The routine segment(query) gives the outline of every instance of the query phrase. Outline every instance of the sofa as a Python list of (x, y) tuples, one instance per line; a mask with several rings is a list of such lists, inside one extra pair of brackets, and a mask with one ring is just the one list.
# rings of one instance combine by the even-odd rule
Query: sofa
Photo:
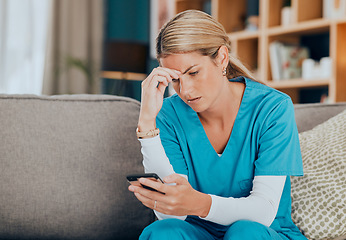
[[(144, 227), (156, 220), (153, 212), (141, 204), (127, 189), (126, 175), (143, 172), (140, 145), (135, 135), (140, 107), (139, 101), (124, 97), (104, 95), (71, 95), (49, 96), (21, 95), (0, 95), (0, 239), (93, 239), (97, 240), (120, 239), (137, 239)], [(296, 117), (299, 131), (306, 131), (346, 109), (346, 103), (325, 105), (317, 104), (295, 105)]]

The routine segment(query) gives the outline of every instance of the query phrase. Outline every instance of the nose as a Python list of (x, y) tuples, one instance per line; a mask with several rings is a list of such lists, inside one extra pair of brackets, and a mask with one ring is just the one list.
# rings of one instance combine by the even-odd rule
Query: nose
[(180, 84), (179, 88), (180, 94), (185, 95), (189, 95), (189, 92), (190, 94), (193, 88), (193, 84), (191, 80), (192, 79), (184, 78), (181, 76), (180, 77)]

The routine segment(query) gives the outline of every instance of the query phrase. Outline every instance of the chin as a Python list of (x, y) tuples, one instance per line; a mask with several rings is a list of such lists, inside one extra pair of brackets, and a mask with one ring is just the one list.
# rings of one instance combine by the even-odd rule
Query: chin
[(205, 106), (201, 105), (199, 106), (190, 106), (196, 113), (200, 113), (206, 111), (207, 109)]

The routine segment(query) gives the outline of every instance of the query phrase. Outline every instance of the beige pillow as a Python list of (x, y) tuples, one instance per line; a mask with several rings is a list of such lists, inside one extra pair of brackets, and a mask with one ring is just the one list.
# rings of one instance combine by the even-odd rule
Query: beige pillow
[(308, 239), (329, 239), (339, 237), (346, 234), (346, 110), (343, 112), (310, 130), (299, 134), (301, 148), (303, 161), (304, 173), (304, 177), (291, 177), (292, 183), (292, 218), (295, 223), (301, 230)]

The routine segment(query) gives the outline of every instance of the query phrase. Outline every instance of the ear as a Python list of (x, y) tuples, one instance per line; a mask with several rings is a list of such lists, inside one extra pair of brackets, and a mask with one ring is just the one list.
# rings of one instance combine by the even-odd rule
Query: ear
[(218, 53), (217, 60), (218, 66), (219, 64), (222, 68), (222, 69), (227, 67), (229, 62), (229, 55), (228, 48), (225, 46), (223, 45), (219, 48)]

